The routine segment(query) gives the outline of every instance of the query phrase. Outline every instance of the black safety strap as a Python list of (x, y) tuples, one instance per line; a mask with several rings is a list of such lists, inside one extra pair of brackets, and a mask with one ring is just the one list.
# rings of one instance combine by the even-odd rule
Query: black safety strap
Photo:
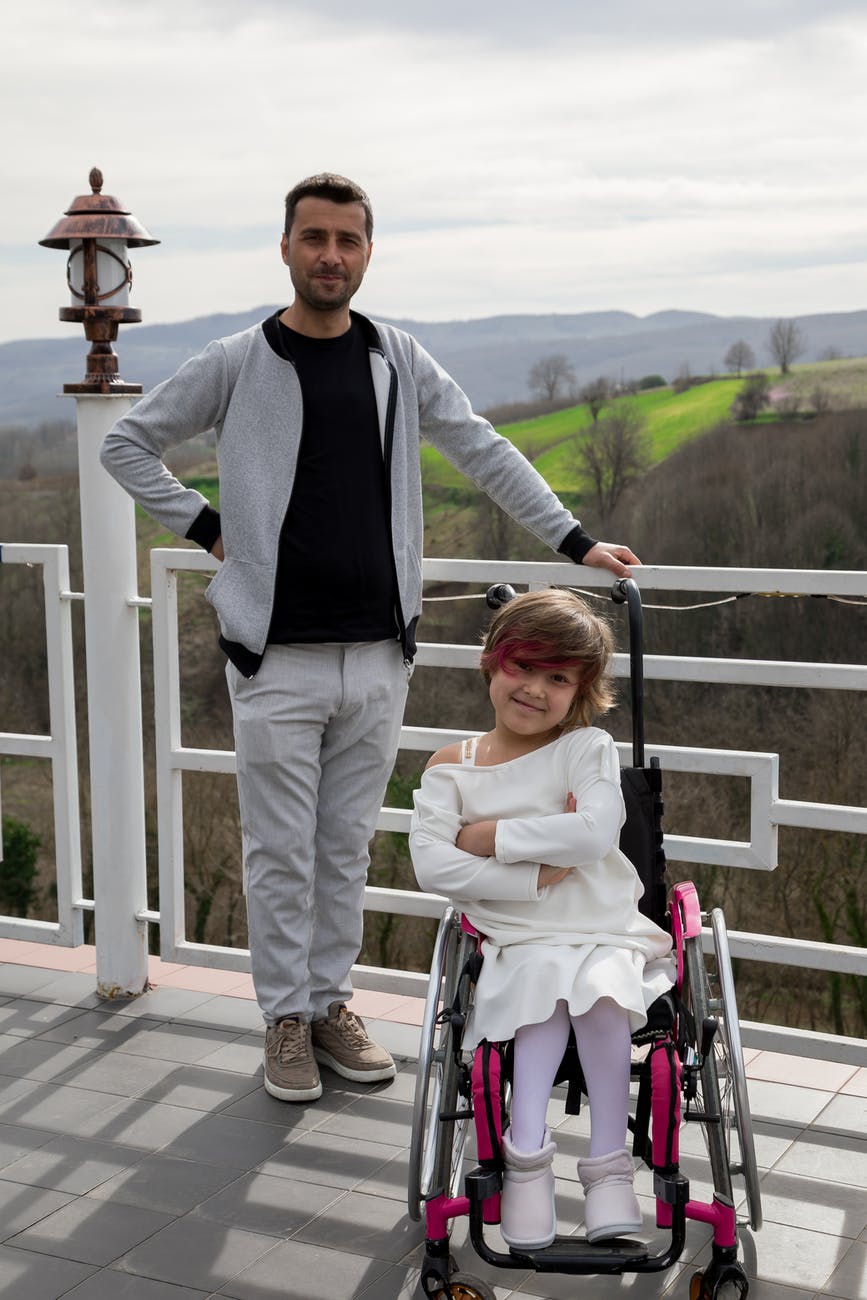
[(650, 1134), (651, 1099), (651, 1077), (649, 1065), (650, 1057), (648, 1056), (641, 1069), (635, 1115), (633, 1126), (633, 1136), (632, 1153), (634, 1157), (643, 1161), (649, 1168), (652, 1164)]

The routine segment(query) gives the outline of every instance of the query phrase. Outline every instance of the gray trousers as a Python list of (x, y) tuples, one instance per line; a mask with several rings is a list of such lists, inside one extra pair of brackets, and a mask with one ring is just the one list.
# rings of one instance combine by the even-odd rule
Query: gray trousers
[(369, 862), (368, 849), (397, 750), (409, 678), (398, 641), (364, 643), (269, 645), (257, 675), (247, 680), (228, 662), (226, 671), (233, 711), (249, 934), (255, 992), (266, 1022), (272, 1024), (292, 1014), (319, 1019), (334, 1000), (348, 1000), (352, 992), (350, 973), (363, 939), (363, 896)]

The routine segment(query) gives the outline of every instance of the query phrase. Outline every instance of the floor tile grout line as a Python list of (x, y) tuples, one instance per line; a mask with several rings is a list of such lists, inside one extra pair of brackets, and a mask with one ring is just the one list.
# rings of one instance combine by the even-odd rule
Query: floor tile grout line
[[(192, 1013), (205, 1007), (208, 1003), (232, 995), (207, 991), (178, 989), (179, 992), (202, 992), (203, 1002), (195, 1004), (183, 1018), (179, 1014), (167, 1019), (168, 1023), (183, 1025), (193, 1024), (198, 1027), (207, 1028), (216, 1027), (212, 1022), (196, 1020)], [(815, 1083), (802, 1083), (797, 1080), (788, 1080), (751, 1076), (749, 1064), (746, 1070), (747, 1079), (787, 1088), (817, 1089)], [(96, 1011), (104, 1014), (123, 1013), (121, 1002), (101, 999), (98, 1006), (77, 1008), (75, 1004), (69, 1006), (69, 1010), (78, 1010), (80, 1015), (90, 1011)], [(832, 1097), (839, 1095), (842, 1088), (849, 1084), (861, 1067), (853, 1066), (845, 1078), (832, 1089), (819, 1089), (829, 1092)], [(35, 989), (24, 995), (18, 995), (17, 1000), (30, 1000), (49, 1005), (56, 1005), (56, 998), (42, 998), (38, 996), (39, 990)], [(66, 971), (50, 969), (48, 974), (59, 979), (66, 975), (83, 973), (78, 971)], [(383, 1020), (381, 1023), (406, 1025), (411, 1028), (419, 1028), (413, 1022), (390, 1020)], [(374, 1015), (367, 1014), (363, 1017), (369, 1024), (376, 1024), (378, 1018)], [(138, 999), (122, 1000), (127, 1005), (134, 1004)], [(0, 962), (0, 969), (5, 965), (16, 965), (20, 963)], [(775, 1056), (765, 1050), (757, 1056)], [(248, 1029), (239, 1029), (236, 1033), (255, 1032)], [(153, 1012), (153, 1019), (161, 1019), (158, 1012)], [(247, 1000), (231, 997), (234, 1002)], [(166, 989), (174, 986), (162, 985)]]
[[(818, 1122), (824, 1112), (820, 1111), (817, 1116), (808, 1121), (801, 1120), (796, 1121), (777, 1119), (771, 1116), (763, 1117), (761, 1122), (773, 1133), (773, 1128), (786, 1131), (780, 1135), (785, 1137), (786, 1144), (782, 1152), (778, 1153), (769, 1167), (760, 1171), (763, 1181), (774, 1175), (782, 1177), (803, 1178), (810, 1179), (806, 1171), (803, 1175), (795, 1174), (788, 1175), (782, 1166), (786, 1156), (795, 1144), (811, 1141), (820, 1145), (832, 1138), (834, 1145), (845, 1150), (846, 1146), (853, 1138), (851, 1129), (845, 1129), (838, 1125), (822, 1125)], [(327, 1126), (330, 1120), (336, 1116), (347, 1115), (357, 1103), (365, 1098), (364, 1092), (356, 1094), (346, 1094), (339, 1108), (331, 1111), (320, 1119), (310, 1128), (298, 1133), (296, 1138), (315, 1133), (328, 1133)], [(390, 1199), (380, 1191), (370, 1190), (364, 1191), (361, 1187), (352, 1186), (337, 1190), (336, 1195), (330, 1198), (326, 1205), (317, 1210), (312, 1219), (306, 1221), (307, 1225), (325, 1216), (336, 1206), (344, 1200), (359, 1194), (372, 1197), (380, 1197), (384, 1200)], [(211, 1023), (205, 1026), (196, 1026), (213, 1030), (214, 1034), (213, 1045), (206, 1054), (210, 1055), (245, 1037), (251, 1037), (251, 1030), (235, 1028), (229, 1030), (224, 1026)], [(862, 1236), (841, 1238), (833, 1232), (829, 1234), (820, 1228), (815, 1230), (821, 1235), (829, 1235), (837, 1237), (842, 1253), (836, 1261), (834, 1268), (838, 1267), (844, 1259), (850, 1257), (853, 1246), (862, 1245)], [(183, 1033), (189, 1030), (189, 1022), (181, 1019), (167, 1019), (154, 1012), (152, 1028), (163, 1029), (171, 1025), (176, 1033)], [(32, 1041), (55, 1043), (60, 1047), (61, 1041), (49, 1037), (55, 1031), (49, 1026), (38, 1034), (10, 1035), (23, 1046)], [(175, 1069), (182, 1070), (187, 1068), (218, 1069), (222, 1067), (203, 1066), (200, 1061), (168, 1061), (167, 1064), (172, 1067), (166, 1077), (170, 1079)], [(226, 1109), (230, 1109), (236, 1102), (230, 1101), (215, 1109), (199, 1112), (197, 1107), (186, 1107), (189, 1111), (197, 1112), (203, 1119), (222, 1116)], [(93, 1049), (97, 1062), (104, 1057), (106, 1052), (122, 1051), (124, 1044), (108, 1043), (99, 1045), (99, 1049)], [(241, 1071), (228, 1070), (226, 1074), (234, 1074), (253, 1082), (251, 1086), (238, 1101), (250, 1096), (256, 1089), (254, 1077)], [(172, 1104), (170, 1100), (151, 1099), (138, 1094), (130, 1099), (149, 1105)], [(142, 1151), (136, 1165), (152, 1154), (166, 1153), (172, 1144), (169, 1140), (161, 1148), (157, 1148), (154, 1152)], [(208, 1197), (187, 1209), (184, 1215), (174, 1216), (173, 1222), (179, 1220), (187, 1215), (192, 1215), (207, 1201)], [(272, 1123), (271, 1117), (266, 1115), (258, 1116), (243, 1116), (233, 1117), (247, 1119), (254, 1123)], [(257, 1173), (257, 1168), (240, 1173), (230, 1180), (227, 1186), (233, 1186), (247, 1174)], [(785, 1088), (802, 1086), (794, 1083), (788, 1084), (782, 1080), (762, 1080), (775, 1086), (779, 1085)], [(295, 1229), (291, 1238), (275, 1238), (275, 1245), (284, 1240), (294, 1239), (305, 1229), (301, 1226)], [(382, 1100), (400, 1100), (403, 1105), (408, 1104), (405, 1098), (389, 1098), (388, 1091), (384, 1089), (381, 1094)], [(55, 1000), (31, 996), (23, 1001), (31, 1000), (42, 1005)], [(73, 1135), (59, 1131), (48, 1138), (49, 1142), (58, 1138)], [(108, 1139), (110, 1145), (123, 1146), (122, 1136), (118, 1135), (114, 1140)], [(834, 1096), (841, 1095), (842, 1085), (834, 1090), (820, 1089)], [(32, 1080), (35, 1085), (53, 1085), (53, 1080)], [(86, 1014), (93, 1009), (84, 1007), (79, 1008), (69, 1007), (70, 1010)], [(831, 1296), (831, 1292), (827, 1290), (814, 1292), (817, 1297)], [(74, 1015), (62, 1022), (67, 1025), (74, 1024), (77, 1017)], [(105, 1094), (105, 1096), (123, 1099), (127, 1094)], [(42, 1189), (40, 1184), (15, 1184), (16, 1187), (34, 1186)], [(67, 1080), (63, 1086), (75, 1089), (75, 1084)], [(402, 1268), (406, 1262), (407, 1256), (396, 1263)], [(269, 1247), (258, 1259), (264, 1258), (273, 1248)], [(107, 1007), (108, 1012), (121, 1011), (116, 1007)], [(396, 1262), (382, 1260), (383, 1264), (391, 1266)], [(143, 1033), (145, 1037), (150, 1030), (143, 1025)], [(28, 1077), (26, 1076), (5, 1076), (11, 1079)], [(104, 1142), (107, 1140), (95, 1137), (94, 1142)], [(470, 1268), (473, 1261), (467, 1258), (466, 1265)], [(852, 1189), (857, 1190), (857, 1184), (848, 1184)], [(668, 1289), (665, 1294), (674, 1294), (673, 1289)], [(759, 1253), (761, 1256), (761, 1242), (758, 1238)], [(218, 994), (217, 998), (225, 998), (226, 994)], [(78, 1198), (71, 1195), (69, 1203)], [(20, 995), (12, 1000), (22, 1001)], [(369, 1021), (376, 1020), (372, 1017), (364, 1017)], [(672, 1282), (672, 1287), (676, 1285), (677, 1278)], [(145, 1017), (136, 1018), (141, 1023)], [(849, 1073), (847, 1080), (855, 1076)], [(830, 1099), (827, 1104), (829, 1106), (834, 1103)], [(4, 1177), (0, 1169), (0, 1180)], [(327, 1251), (332, 1247), (321, 1247)], [(88, 1091), (85, 1087), (78, 1091)], [(845, 1295), (845, 1290), (841, 1288), (841, 1293)], [(400, 1159), (397, 1154), (393, 1159)], [(255, 1043), (248, 1044), (253, 1048)], [(854, 1139), (859, 1138), (856, 1132)], [(149, 1236), (142, 1241), (150, 1240)], [(858, 1094), (842, 1094), (848, 1096)], [(4, 1120), (0, 1116), (0, 1124)], [(27, 1124), (27, 1128), (35, 1127)], [(10, 1045), (13, 1049), (17, 1044)], [(135, 1057), (135, 1052), (129, 1054)], [(291, 1146), (290, 1140), (286, 1145)], [(353, 1254), (347, 1251), (342, 1253)], [(218, 1292), (211, 1293), (216, 1296)], [(16, 1246), (16, 1250), (22, 1249)]]

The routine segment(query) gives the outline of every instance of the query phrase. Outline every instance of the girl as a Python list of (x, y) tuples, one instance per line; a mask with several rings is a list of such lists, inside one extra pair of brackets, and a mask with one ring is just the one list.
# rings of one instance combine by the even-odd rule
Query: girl
[(518, 596), (494, 616), (480, 662), (496, 718), (492, 732), (444, 747), (430, 758), (417, 793), (409, 842), (419, 886), (453, 897), (483, 937), (484, 960), (464, 1044), (469, 1050), (481, 1040), (515, 1040), (511, 1127), (503, 1134), (504, 1173), (500, 1232), (508, 1245), (525, 1250), (548, 1246), (556, 1234), (553, 1163), (555, 1147), (545, 1121), (548, 1099), (572, 1026), (585, 1078), (591, 1114), (590, 1155), (577, 1163), (585, 1194), (585, 1229), (590, 1243), (638, 1230), (642, 1219), (633, 1188), (633, 1162), (626, 1145), (631, 1033), (645, 1023), (647, 1006), (673, 982), (669, 936), (637, 910), (642, 888), (635, 869), (617, 847), (624, 816), (617, 752), (610, 736), (590, 723), (614, 703), (607, 673), (613, 642), (607, 625), (571, 592), (553, 589)]

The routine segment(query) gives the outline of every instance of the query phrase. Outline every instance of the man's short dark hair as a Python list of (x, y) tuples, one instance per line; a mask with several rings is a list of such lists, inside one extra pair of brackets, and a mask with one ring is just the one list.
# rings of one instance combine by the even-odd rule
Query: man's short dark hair
[(341, 204), (360, 203), (364, 210), (367, 241), (372, 241), (373, 225), (373, 216), (371, 203), (365, 191), (353, 181), (341, 175), (330, 173), (320, 173), (298, 182), (288, 193), (285, 200), (285, 232), (288, 238), (294, 219), (295, 210), (299, 201), (306, 197), (315, 197)]

